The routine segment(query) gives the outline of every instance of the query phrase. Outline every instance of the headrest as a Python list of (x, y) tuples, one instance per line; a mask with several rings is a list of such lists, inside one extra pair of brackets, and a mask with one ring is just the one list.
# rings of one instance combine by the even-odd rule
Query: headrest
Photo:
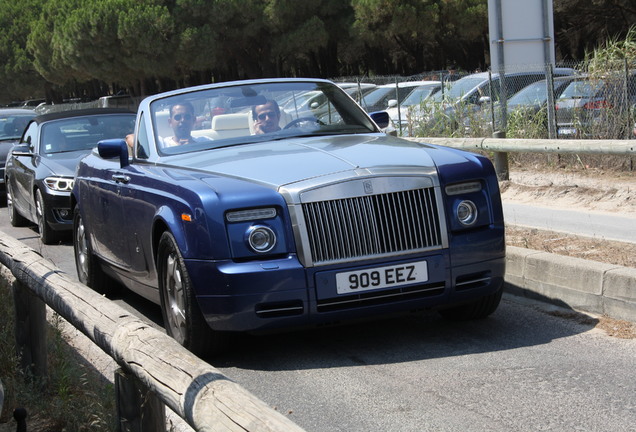
[(225, 114), (217, 115), (212, 118), (212, 129), (217, 130), (226, 130), (245, 129), (249, 129), (249, 122), (248, 117), (249, 113), (236, 113), (232, 114)]

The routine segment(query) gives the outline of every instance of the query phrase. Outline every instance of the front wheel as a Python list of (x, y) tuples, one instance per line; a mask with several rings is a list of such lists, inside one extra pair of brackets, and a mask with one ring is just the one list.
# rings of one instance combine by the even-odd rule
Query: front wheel
[(42, 243), (48, 245), (57, 242), (59, 238), (59, 234), (52, 229), (48, 224), (46, 220), (46, 213), (47, 211), (41, 191), (38, 188), (36, 191), (36, 211), (37, 223), (40, 236)]
[(75, 262), (79, 281), (101, 294), (108, 296), (115, 294), (118, 290), (118, 285), (107, 275), (103, 271), (96, 257), (93, 255), (87, 231), (77, 206), (74, 210), (73, 229), (73, 241)]
[(28, 225), (29, 221), (19, 213), (15, 207), (14, 200), (14, 196), (13, 189), (8, 178), (6, 184), (6, 194), (7, 208), (9, 215), (9, 219), (12, 226), (17, 227), (22, 227)]
[(461, 321), (485, 318), (494, 312), (499, 307), (503, 292), (503, 282), (497, 291), (489, 295), (480, 298), (472, 302), (453, 307), (439, 310), (439, 312), (444, 318), (457, 321)]
[(202, 356), (218, 353), (225, 348), (226, 336), (222, 333), (214, 331), (208, 326), (198, 305), (187, 269), (183, 258), (172, 234), (164, 231), (160, 239), (157, 251), (157, 266), (161, 299), (162, 313), (167, 334), (193, 353)]

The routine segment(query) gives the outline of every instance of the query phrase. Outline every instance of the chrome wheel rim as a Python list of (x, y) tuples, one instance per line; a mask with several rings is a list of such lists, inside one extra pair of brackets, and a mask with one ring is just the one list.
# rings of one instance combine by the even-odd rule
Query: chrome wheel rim
[(88, 247), (85, 230), (83, 223), (83, 221), (80, 216), (78, 219), (76, 235), (76, 259), (77, 267), (81, 273), (81, 274), (85, 280), (88, 274)]
[(175, 252), (170, 252), (166, 258), (166, 269), (164, 281), (166, 316), (172, 337), (181, 343), (185, 341), (186, 327), (185, 298), (184, 285), (182, 272)]
[(12, 188), (9, 182), (7, 182), (7, 190), (6, 194), (7, 202), (7, 208), (9, 213), (9, 217), (12, 222), (14, 218), (13, 206), (12, 189)]
[(42, 237), (45, 229), (44, 212), (44, 206), (42, 200), (41, 192), (38, 189), (36, 196), (36, 210), (37, 222), (40, 235)]

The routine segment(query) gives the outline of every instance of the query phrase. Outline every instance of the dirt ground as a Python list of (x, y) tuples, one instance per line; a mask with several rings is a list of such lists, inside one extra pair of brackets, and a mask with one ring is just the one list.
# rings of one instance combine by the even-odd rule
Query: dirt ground
[[(635, 218), (636, 230), (636, 170), (630, 171), (631, 162), (615, 157), (613, 164), (597, 156), (596, 163), (591, 166), (578, 159), (573, 163), (549, 164), (547, 155), (543, 160), (510, 161), (510, 180), (499, 183), (504, 201), (553, 207), (574, 210), (579, 209), (587, 211), (604, 212)], [(522, 247), (630, 267), (636, 267), (636, 243), (616, 242), (555, 232), (507, 226), (507, 245)]]

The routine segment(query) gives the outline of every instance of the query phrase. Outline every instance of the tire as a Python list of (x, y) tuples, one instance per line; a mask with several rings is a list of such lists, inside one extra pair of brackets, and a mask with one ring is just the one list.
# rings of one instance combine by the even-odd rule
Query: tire
[(59, 241), (60, 235), (49, 226), (46, 220), (46, 214), (47, 210), (40, 190), (36, 189), (35, 197), (36, 211), (36, 216), (39, 233), (42, 243), (48, 245), (53, 244)]
[(79, 281), (102, 295), (110, 296), (119, 292), (119, 285), (104, 273), (97, 259), (93, 254), (88, 235), (78, 208), (74, 208), (73, 231), (73, 242), (75, 262)]
[(220, 353), (226, 349), (227, 338), (226, 334), (212, 330), (208, 325), (201, 312), (194, 293), (191, 280), (187, 271), (184, 260), (172, 234), (165, 231), (161, 236), (157, 250), (157, 265), (162, 314), (167, 334), (173, 338), (190, 351), (199, 356), (206, 356)]
[(13, 195), (13, 189), (9, 182), (9, 179), (7, 179), (6, 186), (7, 186), (6, 193), (7, 208), (9, 215), (9, 219), (12, 226), (17, 227), (22, 227), (28, 225), (29, 221), (18, 212), (14, 205)]
[(502, 282), (499, 288), (495, 293), (480, 298), (475, 301), (458, 306), (439, 310), (439, 313), (446, 319), (457, 321), (465, 321), (485, 318), (494, 312), (499, 307), (503, 292), (503, 284)]

